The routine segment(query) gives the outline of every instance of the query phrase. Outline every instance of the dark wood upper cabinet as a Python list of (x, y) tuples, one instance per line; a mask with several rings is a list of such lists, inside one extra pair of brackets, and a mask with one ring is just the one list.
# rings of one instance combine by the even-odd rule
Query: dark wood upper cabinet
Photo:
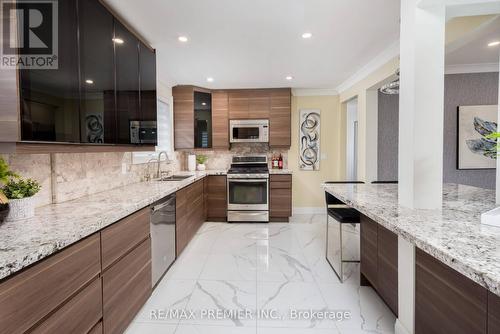
[(122, 25), (119, 21), (115, 19), (114, 43), (116, 71), (116, 101), (117, 123), (117, 135), (116, 142), (122, 144), (130, 144), (130, 121), (141, 121), (139, 98), (139, 43), (137, 38)]
[(145, 45), (141, 42), (139, 43), (140, 51), (139, 55), (140, 65), (140, 96), (141, 120), (147, 121), (156, 120), (157, 118), (157, 98), (156, 75), (156, 52)]
[(415, 334), (446, 334), (451, 333), (462, 334), (487, 334), (487, 290), (428, 254), (417, 248), (416, 253), (415, 298)]
[(115, 95), (114, 58), (113, 33), (114, 29), (113, 22), (113, 16), (97, 1), (79, 1), (79, 13), (80, 64), (81, 78), (81, 101), (80, 105), (81, 127), (81, 142), (88, 143), (115, 143), (116, 130)]
[(63, 142), (75, 143), (80, 141), (79, 89), (78, 60), (77, 16), (76, 1), (58, 1), (58, 69), (23, 69), (19, 71), (20, 86), (21, 134), (21, 140), (28, 141)]

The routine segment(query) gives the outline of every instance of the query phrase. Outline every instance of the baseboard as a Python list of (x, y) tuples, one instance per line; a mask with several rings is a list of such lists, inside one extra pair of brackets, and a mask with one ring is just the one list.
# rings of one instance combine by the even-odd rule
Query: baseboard
[(324, 214), (325, 212), (325, 207), (293, 207), (292, 211), (293, 213), (293, 215), (304, 214)]

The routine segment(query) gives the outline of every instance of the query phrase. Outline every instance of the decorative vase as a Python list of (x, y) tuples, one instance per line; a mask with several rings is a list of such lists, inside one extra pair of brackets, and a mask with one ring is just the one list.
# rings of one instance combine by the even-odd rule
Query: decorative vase
[(26, 219), (34, 217), (35, 201), (34, 196), (21, 199), (9, 199), (9, 210), (5, 219), (7, 221), (14, 221)]
[(200, 171), (205, 171), (206, 169), (206, 168), (205, 164), (198, 164), (197, 166), (197, 170)]

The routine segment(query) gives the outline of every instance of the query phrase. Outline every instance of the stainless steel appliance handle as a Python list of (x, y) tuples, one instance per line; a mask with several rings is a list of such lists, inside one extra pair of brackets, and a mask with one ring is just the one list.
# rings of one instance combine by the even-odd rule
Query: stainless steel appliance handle
[(157, 205), (153, 207), (152, 206), (152, 211), (156, 211), (160, 210), (165, 207), (169, 205), (171, 205), (173, 200), (171, 199), (170, 199), (165, 202)]

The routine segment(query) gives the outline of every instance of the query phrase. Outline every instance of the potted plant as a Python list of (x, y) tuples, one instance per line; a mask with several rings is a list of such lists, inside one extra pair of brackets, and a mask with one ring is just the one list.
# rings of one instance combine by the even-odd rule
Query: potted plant
[(208, 159), (208, 157), (204, 155), (198, 155), (196, 156), (197, 166), (197, 170), (200, 171), (204, 171), (206, 168), (205, 163)]
[(0, 182), (4, 185), (0, 190), (1, 194), (0, 201), (4, 203), (8, 202), (9, 209), (6, 218), (7, 221), (11, 221), (30, 218), (34, 216), (34, 195), (39, 192), (41, 187), (39, 183), (32, 179), (22, 179), (15, 173), (10, 170), (6, 162), (0, 157)]

